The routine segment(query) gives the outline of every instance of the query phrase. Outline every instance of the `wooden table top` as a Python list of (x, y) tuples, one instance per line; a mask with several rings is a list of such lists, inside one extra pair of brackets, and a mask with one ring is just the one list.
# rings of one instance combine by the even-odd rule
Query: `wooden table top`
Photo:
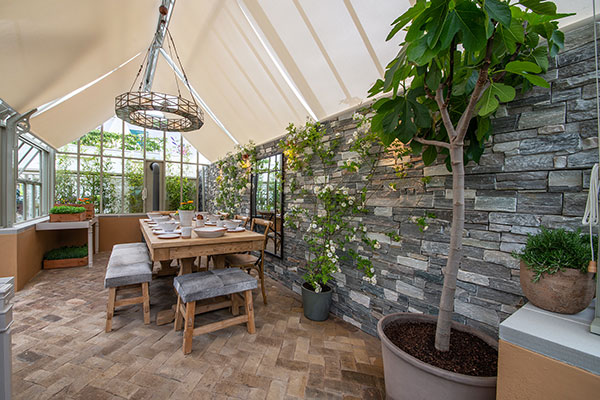
[(247, 230), (243, 232), (226, 232), (224, 236), (216, 238), (201, 238), (197, 237), (196, 233), (192, 231), (192, 237), (188, 239), (181, 238), (171, 239), (161, 239), (152, 232), (152, 228), (142, 219), (140, 219), (140, 227), (147, 242), (148, 246), (154, 249), (158, 249), (195, 246), (210, 246), (224, 244), (228, 244), (259, 241), (264, 241), (264, 236), (263, 234)]

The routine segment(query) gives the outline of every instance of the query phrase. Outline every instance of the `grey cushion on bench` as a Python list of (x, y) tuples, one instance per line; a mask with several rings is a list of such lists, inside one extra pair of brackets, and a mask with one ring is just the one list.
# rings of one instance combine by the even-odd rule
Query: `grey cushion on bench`
[(142, 246), (120, 247), (120, 245), (115, 245), (111, 254), (108, 265), (109, 268), (114, 267), (118, 267), (122, 265), (128, 265), (138, 263), (150, 263), (151, 261), (149, 256), (148, 251), (145, 245)]
[(150, 282), (152, 279), (152, 270), (149, 263), (132, 263), (134, 264), (122, 265), (115, 267), (109, 267), (106, 272), (104, 284), (105, 288), (117, 287), (146, 282)]
[(234, 268), (199, 272), (184, 275), (174, 278), (174, 287), (184, 303), (240, 292), (257, 288), (257, 280), (240, 269)]
[(117, 250), (118, 249), (132, 249), (136, 248), (138, 249), (147, 251), (147, 247), (145, 243), (141, 242), (136, 242), (138, 243), (133, 243), (115, 244), (113, 247), (113, 251)]

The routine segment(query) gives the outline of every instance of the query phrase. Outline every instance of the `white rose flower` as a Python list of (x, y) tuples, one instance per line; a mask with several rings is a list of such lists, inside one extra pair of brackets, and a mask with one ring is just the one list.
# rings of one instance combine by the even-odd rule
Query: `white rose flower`
[(348, 138), (347, 144), (352, 144), (354, 140), (351, 138), (349, 140)]
[(337, 137), (341, 136), (341, 133), (339, 132), (338, 131), (335, 135), (335, 137)]
[(343, 205), (341, 206), (345, 208), (346, 207), (346, 203), (344, 201), (341, 205)]
[(372, 273), (376, 272), (375, 271), (375, 270), (372, 266), (370, 269), (371, 274)]
[(335, 230), (339, 230), (340, 228), (340, 226), (338, 225), (336, 225)]
[(380, 243), (377, 241), (376, 243), (375, 241), (374, 248), (376, 249), (380, 249), (381, 247)]
[(314, 230), (315, 229), (317, 228), (317, 225), (313, 223), (311, 226)]
[(354, 201), (351, 199), (349, 199), (348, 202), (350, 205), (353, 205)]
[(351, 239), (351, 241), (357, 241), (358, 239), (356, 235), (353, 235)]
[(332, 253), (331, 252), (327, 252), (326, 254), (328, 258), (331, 258), (332, 257)]
[(321, 287), (318, 283), (315, 289), (315, 292), (318, 293), (319, 293), (323, 290), (322, 289)]

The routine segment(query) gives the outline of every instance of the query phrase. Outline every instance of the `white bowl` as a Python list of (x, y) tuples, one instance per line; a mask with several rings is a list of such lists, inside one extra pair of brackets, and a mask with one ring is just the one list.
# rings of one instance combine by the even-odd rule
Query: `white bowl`
[(198, 237), (203, 238), (215, 238), (223, 236), (226, 232), (227, 230), (226, 228), (212, 227), (203, 227), (201, 228), (195, 228), (194, 231)]
[(159, 225), (165, 232), (173, 232), (175, 229), (177, 225), (177, 222), (173, 221), (163, 221), (165, 222), (160, 222)]
[(225, 220), (224, 222), (224, 226), (228, 229), (232, 230), (236, 229), (241, 225), (242, 221), (241, 220), (237, 220), (233, 219), (235, 220)]
[(147, 213), (147, 216), (151, 219), (153, 219), (157, 217), (161, 217), (162, 215), (161, 213), (157, 212), (151, 212)]
[(180, 221), (180, 217), (178, 213), (170, 213), (170, 216), (176, 221)]
[(153, 220), (158, 223), (165, 222), (170, 220), (170, 217), (168, 216), (156, 216), (158, 217), (154, 217)]

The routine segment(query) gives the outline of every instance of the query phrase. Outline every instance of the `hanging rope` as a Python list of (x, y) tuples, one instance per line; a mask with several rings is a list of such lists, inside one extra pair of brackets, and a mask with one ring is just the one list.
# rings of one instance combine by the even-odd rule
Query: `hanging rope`
[(170, 30), (167, 29), (167, 34), (169, 39), (172, 44), (177, 60), (178, 63), (184, 77), (185, 82), (191, 97), (195, 105), (196, 104), (197, 106), (196, 100), (192, 93), (191, 93), (189, 81), (187, 77), (187, 75), (182, 64), (179, 56), (177, 51), (175, 43), (171, 35)]
[[(180, 88), (179, 86), (177, 77), (174, 69), (172, 69), (173, 77), (175, 81), (177, 89), (178, 95), (178, 97), (182, 97), (181, 95)], [(169, 50), (169, 54), (172, 60), (173, 56), (172, 48), (171, 44), (171, 40), (167, 40), (167, 45)]]

